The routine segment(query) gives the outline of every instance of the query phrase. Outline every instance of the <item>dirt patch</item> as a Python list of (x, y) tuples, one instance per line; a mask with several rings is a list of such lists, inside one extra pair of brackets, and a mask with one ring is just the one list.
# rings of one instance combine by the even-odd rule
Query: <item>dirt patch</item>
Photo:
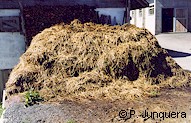
[[(184, 88), (182, 89), (163, 89), (160, 96), (152, 98), (145, 98), (144, 100), (138, 99), (132, 101), (126, 100), (118, 100), (114, 101), (104, 100), (91, 100), (83, 102), (79, 101), (73, 101), (65, 100), (37, 105), (25, 108), (23, 103), (16, 103), (7, 109), (4, 115), (4, 119), (8, 119), (6, 123), (21, 123), (19, 122), (41, 123), (45, 122), (46, 123), (65, 123), (68, 121), (74, 121), (77, 123), (101, 123), (99, 122), (108, 123), (121, 123), (125, 122), (138, 123), (166, 123), (166, 122), (170, 123), (191, 122), (191, 97), (190, 92), (191, 94), (191, 88)], [(158, 112), (156, 113), (165, 112), (186, 112), (186, 118), (181, 118), (181, 116), (179, 113), (179, 117), (173, 118), (172, 117), (168, 118), (157, 118), (157, 116), (149, 118), (140, 116), (145, 110), (148, 112)], [(128, 119), (129, 115), (124, 118), (119, 118), (119, 112), (123, 110), (129, 113), (130, 109), (135, 111), (135, 115)]]
[(139, 98), (139, 99), (150, 96), (157, 96), (161, 87), (168, 87), (172, 88), (185, 86), (189, 86), (191, 79), (190, 74), (179, 67), (163, 48), (160, 47), (155, 37), (147, 30), (138, 28), (132, 25), (127, 24), (120, 26), (113, 26), (90, 23), (81, 24), (81, 22), (75, 19), (70, 25), (64, 24), (60, 24), (46, 29), (34, 37), (30, 46), (26, 52), (21, 56), (19, 64), (14, 68), (6, 85), (6, 89), (8, 100), (12, 95), (16, 95), (32, 89), (36, 89), (46, 101), (67, 99), (72, 100), (89, 100), (93, 99), (106, 100), (133, 100)]

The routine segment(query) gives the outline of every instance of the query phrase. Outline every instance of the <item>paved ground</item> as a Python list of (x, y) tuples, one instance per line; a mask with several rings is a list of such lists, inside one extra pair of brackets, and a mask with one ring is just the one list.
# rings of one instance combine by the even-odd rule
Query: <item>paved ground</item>
[(162, 34), (156, 35), (157, 40), (158, 38), (159, 43), (162, 47), (166, 49), (173, 58), (183, 69), (191, 71), (191, 33), (166, 33)]

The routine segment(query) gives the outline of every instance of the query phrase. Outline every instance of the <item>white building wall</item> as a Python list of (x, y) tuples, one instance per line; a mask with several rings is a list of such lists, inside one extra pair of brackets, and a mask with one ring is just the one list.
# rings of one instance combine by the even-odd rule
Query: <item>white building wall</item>
[[(130, 14), (131, 14), (131, 19), (130, 23), (136, 25), (137, 27), (144, 28), (148, 29), (154, 36), (155, 34), (155, 21), (156, 23), (155, 18), (156, 15), (155, 14), (155, 11), (153, 15), (149, 14), (149, 8), (151, 7), (147, 7), (147, 8), (142, 9), (142, 16), (140, 16), (140, 11), (139, 9), (133, 10), (132, 10)], [(151, 3), (150, 4), (150, 6), (153, 6), (154, 4), (154, 0), (151, 0), (147, 2)]]
[(130, 23), (134, 25), (136, 24), (136, 17), (135, 19), (136, 15), (136, 12), (134, 11), (130, 11)]
[(134, 10), (136, 14), (135, 19), (136, 17), (136, 24), (134, 24), (138, 27), (143, 28), (143, 10), (141, 8), (142, 12), (142, 15), (140, 15), (140, 11), (141, 10), (138, 9)]
[[(25, 51), (25, 40), (24, 36), (19, 33), (21, 32), (0, 32), (0, 70), (7, 69), (12, 69), (17, 63), (18, 65), (19, 58)], [(0, 9), (0, 17), (9, 16), (20, 16), (20, 10), (18, 9)]]
[(154, 14), (149, 14), (149, 8), (145, 8), (145, 28), (149, 30), (154, 36), (155, 34), (155, 11)]
[(0, 35), (0, 69), (12, 69), (17, 63), (18, 65), (19, 58), (25, 51), (25, 44), (24, 37), (22, 34), (21, 36), (19, 32), (12, 33), (10, 32), (1, 32)]

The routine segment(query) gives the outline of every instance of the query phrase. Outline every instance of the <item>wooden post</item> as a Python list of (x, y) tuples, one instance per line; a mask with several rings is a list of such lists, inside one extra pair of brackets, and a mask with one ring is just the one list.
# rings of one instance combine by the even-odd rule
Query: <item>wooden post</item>
[(126, 0), (125, 3), (125, 11), (124, 16), (123, 23), (130, 23), (130, 12), (131, 4), (131, 0)]
[(21, 2), (19, 1), (21, 0), (18, 0), (19, 5), (20, 9), (21, 23), (22, 28), (22, 32), (24, 36), (25, 40), (25, 46), (26, 44), (25, 49), (26, 47), (25, 51), (28, 47), (27, 46), (28, 43), (27, 42), (26, 35), (27, 37), (25, 27), (25, 21), (23, 15), (23, 7)]
[(4, 87), (4, 83), (3, 72), (4, 71), (0, 70), (0, 98), (1, 100), (0, 103), (2, 100)]
[(6, 94), (5, 96), (6, 92), (7, 91), (3, 90), (2, 103), (2, 107), (4, 110), (5, 106), (5, 100)]
[(127, 18), (127, 23), (130, 23), (130, 16), (131, 4), (131, 0), (128, 0), (128, 5)]

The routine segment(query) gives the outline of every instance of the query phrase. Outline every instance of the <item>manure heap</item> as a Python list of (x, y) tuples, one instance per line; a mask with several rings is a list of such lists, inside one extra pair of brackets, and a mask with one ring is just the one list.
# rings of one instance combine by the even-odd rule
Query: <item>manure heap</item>
[(161, 48), (156, 39), (148, 30), (139, 28), (129, 24), (114, 26), (105, 25), (90, 23), (85, 23), (83, 24), (77, 20), (75, 20), (68, 25), (62, 23), (46, 29), (34, 37), (30, 46), (24, 54), (20, 58), (19, 64), (14, 68), (6, 85), (6, 94), (9, 100), (14, 95), (18, 95), (31, 89), (34, 89), (39, 92), (40, 96), (47, 100), (56, 99), (104, 99), (117, 100), (132, 99), (147, 96), (154, 91), (160, 91), (160, 87), (170, 88), (188, 86), (190, 85), (191, 78), (190, 73), (185, 71), (170, 57), (165, 49)]

